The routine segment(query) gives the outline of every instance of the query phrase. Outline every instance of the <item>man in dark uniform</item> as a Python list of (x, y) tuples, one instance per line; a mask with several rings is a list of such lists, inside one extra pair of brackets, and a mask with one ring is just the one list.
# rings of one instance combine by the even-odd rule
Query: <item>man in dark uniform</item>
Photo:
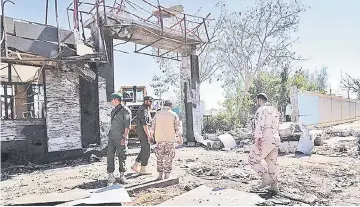
[[(149, 174), (146, 169), (150, 155), (150, 145), (152, 136), (150, 133), (150, 125), (151, 119), (150, 110), (152, 105), (153, 99), (151, 96), (145, 96), (144, 99), (144, 104), (137, 110), (136, 127), (137, 135), (140, 140), (141, 146), (141, 150), (136, 160), (135, 164), (131, 167), (134, 171), (139, 173), (140, 174)], [(141, 163), (141, 167), (140, 169), (140, 165)]]
[(114, 92), (111, 96), (111, 102), (115, 107), (111, 112), (111, 127), (108, 136), (109, 137), (107, 153), (107, 172), (109, 173), (108, 184), (113, 184), (116, 180), (114, 175), (115, 165), (115, 152), (119, 161), (120, 181), (124, 184), (128, 183), (127, 182), (124, 174), (126, 170), (125, 164), (126, 158), (126, 148), (129, 131), (131, 119), (131, 113), (130, 109), (122, 104), (122, 95)]

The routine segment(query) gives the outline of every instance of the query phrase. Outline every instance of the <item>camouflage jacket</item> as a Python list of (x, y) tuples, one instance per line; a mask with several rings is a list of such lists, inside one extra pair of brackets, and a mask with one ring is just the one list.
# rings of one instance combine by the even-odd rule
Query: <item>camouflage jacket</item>
[(254, 136), (255, 138), (266, 139), (274, 139), (277, 141), (281, 140), (280, 139), (279, 134), (279, 115), (278, 111), (267, 102), (260, 106), (257, 110), (255, 114), (255, 125)]

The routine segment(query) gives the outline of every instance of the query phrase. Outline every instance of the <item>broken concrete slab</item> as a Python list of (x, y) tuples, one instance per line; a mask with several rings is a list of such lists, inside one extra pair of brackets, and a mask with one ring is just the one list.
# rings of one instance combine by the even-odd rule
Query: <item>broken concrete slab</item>
[(58, 43), (58, 34), (59, 34), (60, 42), (62, 43), (71, 44), (75, 44), (75, 37), (73, 32), (68, 30), (60, 29), (59, 28), (59, 33), (57, 28), (52, 26), (48, 26), (37, 24), (25, 22), (21, 22), (15, 21), (14, 25), (15, 27), (15, 34), (17, 37), (21, 37), (29, 39)]
[(84, 205), (84, 204), (91, 205), (98, 205), (102, 204), (105, 206), (111, 204), (116, 204), (127, 203), (132, 202), (132, 201), (129, 195), (126, 190), (122, 185), (118, 184), (113, 184), (115, 185), (108, 186), (104, 188), (88, 191), (91, 192), (89, 197), (83, 199), (75, 200), (74, 201), (61, 204), (58, 206), (65, 206)]
[(287, 122), (279, 124), (279, 131), (280, 137), (287, 137), (294, 134), (295, 130), (295, 123), (291, 122)]
[(90, 192), (78, 189), (73, 190), (62, 193), (52, 193), (41, 195), (32, 195), (18, 198), (14, 200), (9, 203), (11, 205), (31, 205), (50, 204), (57, 204), (76, 200), (86, 198), (91, 196)]
[(179, 179), (178, 177), (170, 178), (172, 177), (168, 178), (170, 179), (158, 180), (155, 178), (153, 178), (148, 181), (147, 182), (133, 185), (125, 185), (125, 187), (128, 193), (131, 194), (151, 188), (162, 188), (167, 187), (173, 185), (175, 185), (179, 183)]
[(236, 143), (236, 142), (232, 135), (228, 134), (221, 134), (223, 135), (219, 135), (218, 138), (223, 144), (225, 148), (233, 149), (237, 146)]
[(280, 143), (279, 148), (279, 152), (287, 154), (291, 153), (295, 153), (296, 149), (298, 146), (299, 142), (297, 141), (283, 141), (281, 142)]
[(208, 187), (204, 185), (195, 189), (160, 204), (159, 206), (254, 206), (261, 203), (266, 201), (257, 194), (244, 192), (232, 189), (222, 189), (220, 188), (216, 189)]

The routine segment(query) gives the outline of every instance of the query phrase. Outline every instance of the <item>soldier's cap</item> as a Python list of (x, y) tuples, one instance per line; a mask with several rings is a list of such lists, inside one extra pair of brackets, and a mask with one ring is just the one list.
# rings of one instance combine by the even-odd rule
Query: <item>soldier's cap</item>
[(144, 99), (144, 101), (149, 100), (149, 101), (153, 101), (153, 97), (149, 96), (145, 96)]
[(257, 99), (262, 99), (266, 101), (268, 101), (268, 98), (266, 94), (264, 93), (260, 93), (257, 95)]
[(164, 106), (171, 107), (173, 104), (171, 100), (165, 100), (164, 105)]
[(113, 99), (117, 99), (121, 101), (123, 97), (120, 93), (114, 93), (110, 95), (110, 99), (113, 100)]

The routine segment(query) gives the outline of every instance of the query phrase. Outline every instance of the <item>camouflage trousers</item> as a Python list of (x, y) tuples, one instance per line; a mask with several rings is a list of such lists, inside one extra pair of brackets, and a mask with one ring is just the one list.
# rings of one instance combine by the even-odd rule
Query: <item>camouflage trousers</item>
[[(278, 181), (279, 173), (279, 169), (277, 161), (278, 153), (278, 146), (277, 146), (273, 144), (270, 144), (263, 146), (263, 148), (259, 150), (255, 145), (253, 145), (249, 155), (249, 163), (254, 171), (261, 177), (265, 174), (269, 174), (272, 180), (274, 181)], [(262, 160), (265, 160), (267, 164), (267, 167), (262, 164)]]
[(174, 142), (157, 142), (156, 151), (155, 151), (157, 159), (157, 171), (160, 172), (170, 173), (172, 169), (172, 163), (175, 156), (175, 151)]

